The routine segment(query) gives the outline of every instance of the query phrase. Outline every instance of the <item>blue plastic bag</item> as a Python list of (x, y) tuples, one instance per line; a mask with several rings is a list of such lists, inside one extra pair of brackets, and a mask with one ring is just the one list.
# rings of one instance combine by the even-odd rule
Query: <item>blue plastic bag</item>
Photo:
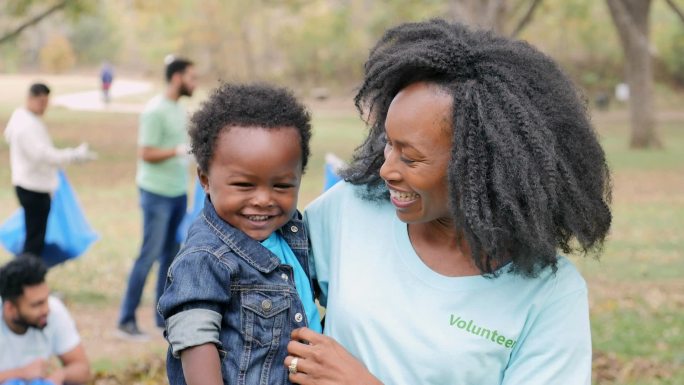
[(11, 379), (1, 383), (1, 385), (54, 385), (54, 382), (51, 381), (46, 379), (41, 378), (37, 378), (37, 379), (28, 380), (20, 379)]
[(325, 156), (324, 177), (324, 191), (326, 191), (337, 183), (343, 179), (338, 175), (339, 170), (345, 167), (346, 163), (335, 155), (331, 153), (327, 153)]
[(186, 214), (178, 228), (176, 235), (176, 241), (179, 243), (184, 243), (187, 237), (188, 232), (191, 225), (201, 212), (203, 208), (206, 195), (198, 177), (196, 180), (194, 192), (193, 203), (188, 208)]
[[(70, 259), (73, 259), (83, 254), (99, 237), (88, 223), (75, 194), (64, 172), (60, 170), (58, 174), (58, 187), (52, 198), (51, 207), (48, 219), (45, 240), (45, 246), (41, 256), (46, 265), (50, 267)], [(22, 252), (26, 234), (23, 208), (19, 208), (0, 227), (0, 243), (12, 254), (17, 255)]]

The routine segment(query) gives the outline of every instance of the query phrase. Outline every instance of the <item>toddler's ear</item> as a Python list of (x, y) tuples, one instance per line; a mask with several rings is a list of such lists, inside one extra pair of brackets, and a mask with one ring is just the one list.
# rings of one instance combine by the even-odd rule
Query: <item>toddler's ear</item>
[(208, 175), (203, 172), (202, 171), (198, 165), (197, 170), (197, 174), (201, 185), (205, 193), (205, 194), (209, 195), (209, 188)]

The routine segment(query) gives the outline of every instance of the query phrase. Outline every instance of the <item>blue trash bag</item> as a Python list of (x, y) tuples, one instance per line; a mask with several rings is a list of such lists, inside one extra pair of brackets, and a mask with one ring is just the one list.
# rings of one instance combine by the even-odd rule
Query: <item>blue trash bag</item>
[(191, 225), (201, 212), (203, 208), (206, 195), (198, 177), (196, 180), (192, 205), (188, 207), (186, 214), (178, 228), (176, 235), (176, 241), (179, 243), (184, 243), (187, 237), (188, 232)]
[(343, 179), (338, 175), (339, 170), (345, 167), (346, 163), (335, 155), (331, 153), (327, 153), (325, 156), (324, 177), (324, 191), (326, 191), (337, 183)]
[[(45, 264), (50, 267), (81, 255), (100, 237), (90, 226), (85, 217), (76, 195), (64, 173), (61, 169), (58, 173), (58, 186), (52, 198), (51, 209), (48, 218), (45, 240), (45, 247), (41, 255)], [(17, 255), (22, 252), (26, 235), (25, 230), (24, 209), (20, 208), (0, 226), (0, 243), (12, 254)]]
[(54, 385), (54, 382), (51, 381), (46, 379), (41, 378), (37, 378), (37, 379), (28, 380), (20, 379), (11, 379), (4, 382), (0, 383), (0, 385)]

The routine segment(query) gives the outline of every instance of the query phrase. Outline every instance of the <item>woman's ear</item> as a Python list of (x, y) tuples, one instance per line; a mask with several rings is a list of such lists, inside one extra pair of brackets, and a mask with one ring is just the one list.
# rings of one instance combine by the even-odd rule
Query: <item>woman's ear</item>
[(208, 175), (202, 171), (198, 166), (197, 169), (197, 174), (201, 185), (206, 195), (209, 195), (209, 188)]

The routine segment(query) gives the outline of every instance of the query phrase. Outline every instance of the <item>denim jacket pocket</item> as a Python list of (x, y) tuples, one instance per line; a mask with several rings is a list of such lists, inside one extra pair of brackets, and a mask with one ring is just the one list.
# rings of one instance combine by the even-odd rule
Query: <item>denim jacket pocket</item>
[(261, 346), (278, 345), (279, 343), (290, 305), (290, 297), (288, 292), (284, 291), (262, 291), (250, 290), (241, 293), (241, 305), (242, 309), (241, 320), (241, 327), (246, 343), (254, 342)]

